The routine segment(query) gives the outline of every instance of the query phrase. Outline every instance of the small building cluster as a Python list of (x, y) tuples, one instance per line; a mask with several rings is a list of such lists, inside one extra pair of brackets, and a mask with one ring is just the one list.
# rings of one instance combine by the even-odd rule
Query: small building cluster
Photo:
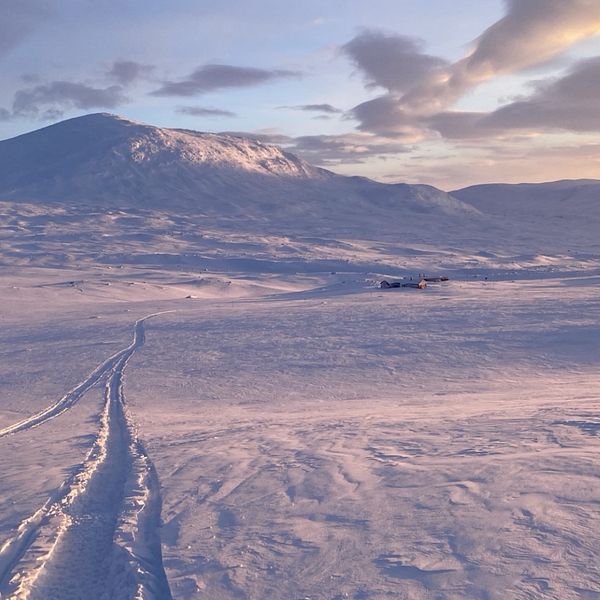
[(419, 276), (418, 280), (413, 281), (411, 276), (410, 281), (392, 281), (382, 280), (380, 283), (380, 288), (384, 289), (397, 288), (406, 288), (425, 289), (428, 282), (441, 282), (448, 281), (449, 278), (445, 276), (437, 277), (433, 277)]

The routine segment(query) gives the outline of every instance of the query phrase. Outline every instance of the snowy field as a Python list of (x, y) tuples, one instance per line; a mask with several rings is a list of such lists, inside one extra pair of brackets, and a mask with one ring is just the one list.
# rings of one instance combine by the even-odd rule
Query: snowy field
[[(239, 274), (224, 282), (224, 274), (131, 267), (74, 271), (34, 267), (8, 268), (1, 282), (2, 340), (0, 434), (24, 419), (21, 430), (0, 437), (0, 533), (6, 543), (0, 555), (1, 591), (9, 598), (71, 598), (134, 597), (136, 586), (148, 598), (358, 598), (554, 598), (563, 600), (600, 597), (600, 460), (600, 312), (599, 277), (593, 269), (575, 273), (519, 269), (518, 277), (467, 275), (463, 265), (454, 279), (419, 290), (378, 290), (376, 275), (355, 272), (303, 275)], [(26, 419), (62, 399), (70, 389), (76, 393), (38, 423)], [(132, 342), (136, 320), (157, 313), (145, 322), (144, 339)], [(107, 415), (105, 399), (114, 397), (124, 414)], [(162, 497), (162, 528), (156, 517), (158, 496)], [(122, 555), (109, 551), (114, 536)], [(133, 465), (134, 482), (123, 465)]]
[[(600, 597), (600, 184), (593, 180), (528, 186), (478, 186), (449, 194), (428, 186), (387, 185), (319, 170), (275, 147), (234, 137), (154, 128), (108, 115), (90, 115), (0, 143), (0, 410), (0, 597), (13, 600), (588, 600)], [(381, 279), (417, 282), (422, 274), (451, 278), (423, 289), (379, 289)]]

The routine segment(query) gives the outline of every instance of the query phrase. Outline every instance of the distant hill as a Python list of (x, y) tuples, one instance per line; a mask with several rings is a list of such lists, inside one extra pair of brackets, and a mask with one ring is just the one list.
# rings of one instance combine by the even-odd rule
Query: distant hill
[(565, 180), (545, 183), (501, 184), (486, 184), (473, 186), (451, 192), (452, 196), (472, 205), (485, 214), (518, 218), (527, 216), (541, 218), (567, 218), (600, 219), (600, 180), (583, 179), (581, 180)]

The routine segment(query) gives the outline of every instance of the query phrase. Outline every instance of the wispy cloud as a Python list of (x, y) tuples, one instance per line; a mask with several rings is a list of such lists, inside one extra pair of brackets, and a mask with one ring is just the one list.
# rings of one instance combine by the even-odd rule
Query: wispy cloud
[(42, 0), (2, 0), (0, 3), (0, 57), (7, 53), (20, 42), (51, 15), (52, 11), (50, 3)]
[(308, 104), (288, 106), (281, 106), (276, 108), (280, 109), (297, 110), (299, 111), (324, 113), (329, 115), (342, 113), (343, 111), (341, 109), (337, 108), (330, 104), (326, 103), (320, 104)]
[(129, 60), (116, 60), (106, 72), (107, 77), (121, 85), (126, 86), (148, 77), (152, 74), (155, 69), (153, 65), (144, 64)]
[(222, 89), (248, 87), (257, 85), (280, 79), (287, 79), (301, 76), (300, 72), (283, 69), (266, 69), (219, 64), (207, 64), (198, 68), (186, 77), (177, 81), (165, 81), (160, 88), (150, 93), (156, 96), (173, 96), (188, 97)]
[(237, 117), (236, 113), (226, 110), (211, 107), (189, 106), (181, 106), (176, 108), (177, 113), (200, 117)]
[(311, 135), (294, 137), (285, 135), (275, 131), (245, 132), (224, 132), (224, 133), (257, 140), (264, 143), (278, 145), (300, 156), (313, 164), (323, 166), (333, 166), (341, 164), (363, 164), (367, 159), (377, 157), (382, 158), (396, 155), (400, 153), (408, 152), (409, 147), (405, 144), (365, 133), (356, 132), (334, 135)]
[(430, 181), (447, 190), (456, 189), (475, 182), (489, 182), (500, 181), (511, 182), (536, 181), (549, 181), (565, 178), (596, 178), (600, 168), (600, 146), (596, 144), (576, 142), (572, 144), (554, 138), (551, 146), (541, 141), (537, 143), (529, 139), (525, 140), (503, 140), (497, 143), (492, 143), (488, 140), (476, 141), (464, 146), (460, 142), (451, 156), (437, 157), (433, 155), (426, 156), (419, 160), (403, 161), (401, 171), (396, 173), (395, 179), (406, 178), (413, 180)]
[(323, 166), (332, 166), (336, 164), (360, 164), (371, 158), (383, 157), (407, 152), (409, 148), (406, 144), (367, 134), (357, 133), (348, 133), (335, 135), (319, 135), (301, 136), (291, 139), (289, 148), (312, 163)]

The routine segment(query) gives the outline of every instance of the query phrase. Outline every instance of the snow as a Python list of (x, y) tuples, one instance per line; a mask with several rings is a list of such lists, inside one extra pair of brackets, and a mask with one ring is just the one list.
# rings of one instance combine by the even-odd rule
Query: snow
[[(266, 145), (210, 134), (164, 130), (98, 114), (17, 141), (23, 153), (11, 159), (32, 176), (8, 192), (10, 172), (0, 166), (0, 304), (0, 473), (0, 593), (2, 598), (311, 599), (600, 599), (600, 507), (600, 420), (600, 251), (596, 181), (510, 187), (490, 186), (456, 192), (457, 201), (427, 186), (388, 186), (331, 176)], [(416, 277), (421, 273), (451, 277), (424, 289), (378, 289), (380, 280)], [(127, 196), (125, 182), (130, 172), (133, 191), (143, 175), (168, 164), (162, 174), (144, 184), (158, 188), (148, 196)], [(241, 194), (235, 200), (214, 191), (233, 164)], [(50, 143), (63, 147), (64, 172), (54, 163), (44, 166)], [(165, 200), (188, 168), (184, 202)], [(199, 193), (198, 165), (211, 171), (211, 194)], [(248, 209), (247, 219), (219, 207)], [(309, 197), (321, 185), (328, 194)]]

